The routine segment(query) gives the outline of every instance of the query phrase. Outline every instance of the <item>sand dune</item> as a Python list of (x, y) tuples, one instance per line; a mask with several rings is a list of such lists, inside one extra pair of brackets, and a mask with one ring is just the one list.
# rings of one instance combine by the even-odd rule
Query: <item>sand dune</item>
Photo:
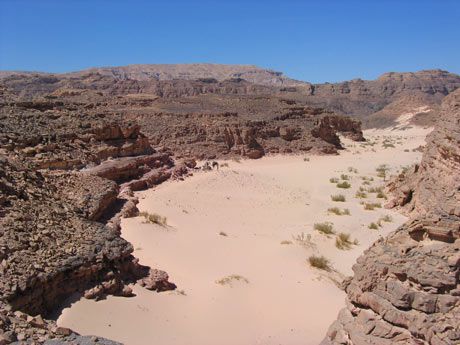
[[(310, 267), (308, 260), (309, 255), (325, 255), (335, 270), (334, 277), (350, 275), (356, 258), (378, 238), (397, 228), (407, 219), (394, 211), (381, 208), (366, 211), (360, 202), (385, 204), (385, 200), (377, 198), (375, 193), (367, 193), (365, 200), (354, 197), (359, 188), (378, 187), (384, 183), (375, 170), (380, 164), (387, 164), (393, 174), (404, 166), (420, 161), (421, 153), (412, 150), (423, 144), (429, 129), (412, 128), (403, 131), (377, 130), (365, 132), (370, 142), (362, 145), (344, 140), (347, 149), (337, 156), (273, 156), (254, 161), (230, 162), (218, 171), (200, 172), (182, 182), (167, 182), (154, 189), (139, 193), (140, 199), (139, 210), (167, 216), (167, 226), (145, 223), (142, 217), (123, 219), (123, 237), (132, 243), (141, 263), (166, 270), (179, 288), (173, 292), (153, 293), (134, 285), (136, 298), (109, 297), (103, 301), (96, 302), (82, 299), (63, 311), (58, 322), (83, 334), (97, 334), (129, 344), (188, 345), (318, 344), (344, 304), (344, 292), (339, 289), (325, 272)], [(331, 222), (335, 231), (347, 233), (360, 243), (347, 250), (339, 250), (335, 244), (335, 235), (324, 235), (314, 229), (314, 223)], [(329, 178), (340, 178), (341, 174), (348, 174), (349, 189), (339, 189)], [(387, 215), (393, 219), (375, 230), (369, 229), (369, 225)], [(349, 210), (350, 215), (334, 215), (327, 211), (331, 206)], [(346, 202), (332, 202), (331, 194), (345, 194)], [(363, 177), (370, 180), (370, 185), (363, 185)], [(310, 241), (298, 241), (310, 235)]]

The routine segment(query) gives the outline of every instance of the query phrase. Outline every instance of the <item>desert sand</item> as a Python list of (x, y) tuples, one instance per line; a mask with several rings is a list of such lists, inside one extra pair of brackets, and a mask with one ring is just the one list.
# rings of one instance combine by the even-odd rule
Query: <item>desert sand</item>
[[(360, 202), (385, 204), (385, 200), (368, 191), (365, 199), (354, 197), (359, 187), (367, 188), (383, 186), (383, 178), (377, 176), (376, 167), (386, 163), (390, 169), (388, 175), (420, 160), (421, 152), (415, 149), (422, 145), (430, 129), (400, 127), (395, 130), (371, 130), (364, 133), (369, 142), (360, 144), (343, 139), (346, 149), (336, 156), (271, 156), (253, 161), (229, 161), (217, 171), (199, 172), (184, 181), (169, 181), (151, 190), (140, 192), (139, 210), (167, 217), (167, 226), (147, 223), (143, 217), (123, 219), (122, 234), (135, 248), (134, 254), (144, 264), (167, 271), (178, 290), (171, 292), (155, 293), (134, 285), (135, 298), (111, 297), (98, 302), (82, 299), (63, 311), (57, 322), (84, 335), (96, 334), (129, 344), (190, 345), (318, 344), (344, 304), (345, 294), (333, 281), (352, 274), (352, 266), (358, 256), (376, 240), (394, 230), (407, 219), (402, 214), (384, 207), (366, 211)], [(335, 244), (336, 236), (323, 234), (314, 229), (314, 223), (331, 222), (336, 232), (348, 233), (358, 244), (352, 244), (350, 250), (339, 250)], [(334, 271), (328, 273), (310, 266), (308, 260), (310, 255), (322, 255), (329, 259)], [(341, 174), (347, 175), (352, 188), (342, 189), (330, 182), (330, 178), (341, 178)], [(336, 215), (327, 211), (331, 206), (349, 210), (350, 215)], [(381, 222), (379, 229), (370, 229), (369, 225), (387, 215), (391, 217), (391, 222)], [(345, 194), (346, 202), (335, 202), (330, 199), (333, 194)]]

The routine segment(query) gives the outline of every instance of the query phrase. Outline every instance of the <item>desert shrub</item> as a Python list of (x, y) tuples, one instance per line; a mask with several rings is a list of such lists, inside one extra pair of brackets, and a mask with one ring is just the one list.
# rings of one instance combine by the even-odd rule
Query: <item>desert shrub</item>
[(378, 193), (383, 191), (383, 188), (381, 187), (370, 187), (366, 190), (370, 193)]
[(332, 183), (338, 183), (339, 181), (339, 179), (334, 177), (332, 178), (331, 178), (328, 180)]
[(361, 191), (357, 191), (355, 195), (356, 198), (367, 198), (367, 194), (366, 193)]
[(390, 215), (386, 215), (382, 217), (381, 216), (380, 220), (386, 222), (392, 222), (393, 220), (391, 216)]
[(236, 275), (234, 274), (229, 276), (228, 276), (216, 281), (217, 284), (222, 285), (233, 285), (231, 284), (235, 281), (240, 281), (247, 284), (249, 283), (249, 280), (246, 278), (240, 275)]
[(374, 222), (373, 222), (369, 224), (368, 228), (374, 230), (376, 230), (380, 227)]
[(337, 202), (345, 202), (346, 200), (345, 196), (341, 194), (336, 194), (338, 195), (333, 195), (331, 196), (331, 200)]
[(139, 215), (144, 217), (147, 222), (150, 223), (159, 224), (157, 225), (166, 226), (167, 224), (167, 218), (162, 216), (155, 213), (151, 214), (147, 212), (143, 211), (145, 212), (140, 212)]
[(311, 235), (309, 234), (305, 234), (303, 231), (302, 233), (295, 236), (293, 236), (293, 240), (298, 244), (306, 248), (314, 248), (315, 246), (311, 239)]
[(376, 168), (377, 176), (383, 178), (385, 181), (387, 173), (389, 170), (389, 169), (388, 165), (384, 164), (381, 164)]
[(310, 159), (309, 157), (305, 157), (304, 156), (303, 161), (307, 162), (311, 160)]
[(350, 215), (350, 213), (349, 209), (341, 209), (337, 207), (331, 207), (333, 208), (328, 208), (328, 213), (330, 213), (341, 216), (342, 215)]
[(282, 246), (283, 245), (289, 245), (293, 244), (293, 242), (288, 240), (284, 240), (280, 242)]
[(364, 209), (367, 210), (374, 210), (376, 208), (380, 208), (382, 207), (380, 203), (365, 203), (364, 205)]
[(222, 231), (218, 233), (220, 234), (218, 235), (226, 237), (228, 236), (228, 234)]
[(391, 216), (388, 215), (380, 217), (377, 223), (380, 227), (384, 226), (381, 224), (384, 222), (392, 222), (393, 220)]
[(222, 163), (221, 162), (220, 167), (229, 167), (229, 164), (226, 162)]
[(345, 181), (349, 180), (349, 176), (345, 174), (341, 174), (340, 178)]
[(335, 244), (337, 248), (343, 250), (350, 249), (352, 244), (351, 238), (350, 234), (341, 232), (337, 235)]
[(351, 184), (349, 182), (345, 181), (341, 182), (336, 184), (338, 185), (336, 185), (338, 188), (347, 189), (351, 187)]
[(390, 143), (386, 142), (388, 143), (383, 143), (382, 147), (386, 149), (387, 148), (395, 148), (394, 144), (392, 143)]
[(348, 167), (348, 172), (357, 174), (358, 172), (358, 170), (357, 169), (352, 167)]
[(379, 198), (383, 199), (387, 199), (387, 198), (386, 194), (382, 191), (381, 191), (377, 193), (376, 197)]
[(329, 271), (331, 270), (330, 264), (328, 259), (323, 256), (317, 256), (313, 255), (309, 257), (309, 263), (311, 266), (322, 270)]
[(322, 223), (315, 223), (313, 228), (321, 233), (328, 235), (333, 234), (335, 233), (333, 229), (333, 224), (329, 222), (326, 222)]

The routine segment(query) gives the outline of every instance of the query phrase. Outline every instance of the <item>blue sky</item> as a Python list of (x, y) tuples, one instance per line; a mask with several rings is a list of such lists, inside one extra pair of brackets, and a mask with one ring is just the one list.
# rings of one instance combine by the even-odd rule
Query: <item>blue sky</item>
[(319, 0), (315, 1), (285, 0), (180, 1), (102, 0), (0, 0), (0, 70), (28, 70), (62, 72), (82, 69), (94, 66), (112, 66), (139, 63), (191, 63), (202, 62), (240, 64), (252, 64), (281, 71), (293, 78), (315, 82), (348, 80), (355, 78), (372, 79), (387, 71), (414, 71), (424, 69), (441, 68), (460, 74), (460, 0)]

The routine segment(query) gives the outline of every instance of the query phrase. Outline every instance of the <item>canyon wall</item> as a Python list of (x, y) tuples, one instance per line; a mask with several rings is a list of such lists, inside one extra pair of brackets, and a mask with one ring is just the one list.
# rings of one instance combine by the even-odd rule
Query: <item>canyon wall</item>
[(420, 165), (411, 169), (399, 176), (390, 185), (396, 195), (392, 205), (404, 206), (411, 216), (411, 220), (389, 236), (376, 242), (361, 256), (353, 267), (354, 275), (346, 284), (346, 308), (340, 312), (337, 320), (330, 328), (322, 344), (460, 344), (460, 152), (460, 91), (456, 91), (444, 99), (442, 106), (442, 114), (435, 129), (430, 135)]

